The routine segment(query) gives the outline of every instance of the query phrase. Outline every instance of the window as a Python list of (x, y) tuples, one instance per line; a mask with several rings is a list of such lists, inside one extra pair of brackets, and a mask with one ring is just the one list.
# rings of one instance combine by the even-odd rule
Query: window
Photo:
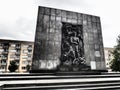
[(29, 57), (27, 56), (22, 56), (22, 59), (27, 59)]
[(22, 67), (23, 70), (27, 69), (25, 68), (27, 67)]
[(30, 47), (32, 47), (32, 45), (27, 45)]
[(1, 67), (1, 69), (5, 69), (5, 67)]
[(10, 58), (15, 58), (15, 56), (16, 55), (12, 54), (11, 53)]
[(28, 54), (28, 58), (31, 58), (31, 55)]
[(6, 60), (1, 60), (1, 63), (6, 63)]
[(11, 44), (11, 47), (15, 47), (16, 45), (15, 44)]
[(1, 46), (3, 46), (1, 42), (0, 45)]
[(27, 48), (29, 46), (27, 45), (23, 45), (23, 48)]
[(10, 50), (10, 52), (16, 52), (16, 50)]
[(23, 53), (28, 53), (28, 51), (27, 50), (23, 50)]
[(20, 44), (16, 44), (16, 48), (18, 46), (19, 48)]
[(27, 61), (22, 61), (22, 64), (26, 64), (27, 66)]
[(4, 50), (5, 49), (0, 49), (0, 52), (3, 52)]

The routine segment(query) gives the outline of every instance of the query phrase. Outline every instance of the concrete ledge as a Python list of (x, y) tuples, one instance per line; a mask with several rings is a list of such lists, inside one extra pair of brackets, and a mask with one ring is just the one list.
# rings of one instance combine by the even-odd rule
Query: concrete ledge
[(30, 73), (42, 73), (50, 75), (99, 75), (103, 72), (107, 72), (107, 70), (87, 70), (73, 71), (66, 71), (52, 70), (31, 70)]
[(59, 75), (101, 75), (101, 71), (97, 70), (80, 70), (82, 71), (70, 72), (57, 72), (54, 74)]
[(56, 70), (30, 70), (30, 73), (45, 73), (49, 74), (50, 73), (54, 73), (58, 71)]
[[(28, 76), (11, 76), (5, 77), (7, 76), (3, 77), (5, 76), (0, 77), (0, 83), (2, 83), (5, 85), (2, 85), (0, 90), (57, 90), (64, 89), (62, 90), (68, 89), (68, 90), (72, 89), (85, 90), (97, 90), (95, 89), (99, 90), (104, 88), (111, 90), (116, 90), (116, 87), (119, 90), (120, 88), (120, 74), (118, 75), (119, 74), (114, 75), (116, 74), (105, 75), (107, 74), (103, 75), (59, 75), (59, 73), (56, 77), (56, 75), (51, 75), (47, 76), (49, 75), (38, 76), (40, 74), (37, 74), (37, 76), (33, 76), (29, 76), (29, 73)], [(68, 73), (67, 71), (66, 73)], [(35, 75), (34, 73), (33, 75)], [(2, 80), (3, 79), (5, 80)], [(90, 88), (92, 89), (89, 89)]]

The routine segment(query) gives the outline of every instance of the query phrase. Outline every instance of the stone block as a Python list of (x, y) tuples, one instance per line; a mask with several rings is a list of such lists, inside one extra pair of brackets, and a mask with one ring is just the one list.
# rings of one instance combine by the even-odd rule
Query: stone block
[(99, 23), (100, 23), (100, 17), (96, 17), (96, 22)]
[(63, 17), (62, 18), (62, 22), (66, 22), (67, 19)]
[(86, 25), (87, 27), (87, 20), (83, 20), (83, 25)]
[(37, 21), (37, 26), (40, 26), (38, 25), (43, 26), (44, 16), (44, 15), (39, 14), (39, 16), (37, 17), (39, 17)]
[(56, 17), (56, 21), (61, 21), (61, 17)]
[(56, 12), (56, 16), (62, 17), (61, 16), (61, 10), (57, 9)]
[(43, 28), (42, 30), (42, 26), (39, 25), (38, 27), (37, 25), (36, 34), (40, 32), (42, 32)]
[(70, 23), (72, 23), (72, 19), (67, 18), (67, 22)]
[(77, 19), (77, 13), (73, 12), (72, 15), (72, 19)]
[(59, 41), (61, 38), (60, 39), (58, 35), (60, 34), (56, 34), (54, 39), (55, 41)]
[(79, 19), (77, 20), (77, 24), (82, 25), (83, 23), (83, 21)]
[(77, 16), (78, 14), (77, 19), (83, 20), (83, 14), (79, 13), (78, 12)]
[(52, 20), (50, 22), (50, 28), (53, 28), (55, 31), (56, 26), (55, 28), (56, 21)]
[(83, 17), (83, 21), (87, 21), (87, 19), (88, 15), (84, 14), (81, 16)]
[(66, 14), (66, 18), (72, 19), (72, 13), (69, 11), (67, 11)]
[(53, 33), (52, 34), (55, 32), (54, 28), (50, 28), (49, 33)]
[(99, 44), (95, 44), (95, 50), (99, 50), (100, 48)]
[(101, 61), (96, 61), (96, 69), (101, 70), (102, 69), (101, 65)]
[(90, 15), (87, 16), (87, 21), (90, 22), (92, 22), (92, 16)]
[(96, 18), (98, 17), (92, 16), (92, 22), (97, 22), (97, 19)]
[(39, 7), (39, 12), (40, 14), (44, 14), (45, 10), (45, 8), (43, 7)]
[(77, 19), (71, 19), (71, 21), (73, 24), (77, 24)]
[(101, 33), (101, 24), (99, 23), (97, 23), (97, 28)]
[(89, 55), (91, 60), (94, 61), (95, 61), (94, 50), (91, 50), (90, 48), (90, 55)]
[(44, 14), (46, 15), (50, 15), (51, 14), (50, 11), (51, 11), (50, 8), (44, 8)]
[(95, 57), (95, 61), (98, 62), (102, 61), (101, 60), (101, 58), (99, 57)]
[(62, 10), (61, 13), (61, 17), (66, 18), (67, 14), (66, 16), (66, 11)]
[(56, 10), (52, 8), (51, 9), (51, 13), (50, 14), (55, 16), (56, 14)]
[(55, 21), (55, 19), (56, 17), (52, 15), (51, 14), (50, 19), (51, 21)]
[(95, 57), (96, 57), (100, 58), (101, 56), (100, 51), (95, 51)]
[(50, 41), (54, 40), (54, 34), (50, 33), (49, 36), (48, 36)]
[(104, 70), (106, 68), (105, 63), (102, 59), (101, 64), (101, 69)]
[(55, 23), (56, 27), (56, 30), (61, 30), (62, 23), (60, 21), (56, 21), (56, 25)]
[(92, 22), (92, 25), (93, 29), (97, 29), (97, 23), (95, 22), (96, 23)]
[(88, 22), (87, 24), (89, 29), (92, 29), (92, 22)]

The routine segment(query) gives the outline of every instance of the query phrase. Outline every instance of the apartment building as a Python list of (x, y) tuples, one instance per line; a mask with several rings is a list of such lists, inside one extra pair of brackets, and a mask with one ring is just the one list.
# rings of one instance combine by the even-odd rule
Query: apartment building
[[(34, 46), (34, 42), (27, 41), (11, 40), (0, 39), (0, 72), (9, 72), (8, 68), (10, 64), (11, 61), (14, 60), (17, 62), (18, 68), (16, 71), (20, 73), (26, 72), (27, 71), (26, 67), (27, 65), (31, 65), (32, 64), (33, 50)], [(114, 48), (105, 47), (104, 49), (105, 57), (106, 68), (110, 71), (111, 70), (110, 67), (110, 61), (111, 61), (113, 57), (111, 53), (114, 49)]]
[(113, 58), (112, 53), (112, 52), (114, 49), (115, 48), (105, 47), (104, 50), (105, 55), (105, 59), (106, 67), (108, 71), (111, 71), (110, 67), (110, 63)]
[(26, 68), (27, 65), (31, 65), (32, 61), (33, 53), (34, 42), (24, 41), (12, 40), (8, 40), (0, 39), (0, 71), (3, 72), (9, 72), (8, 68), (10, 64), (11, 61), (15, 60), (17, 62), (18, 68), (16, 71), (22, 73), (22, 72), (26, 72), (27, 69)]

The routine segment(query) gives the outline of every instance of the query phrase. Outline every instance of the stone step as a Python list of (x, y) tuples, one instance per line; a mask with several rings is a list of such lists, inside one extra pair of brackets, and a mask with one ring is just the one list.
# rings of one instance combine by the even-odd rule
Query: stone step
[(3, 77), (14, 76), (41, 76), (46, 75), (47, 76), (52, 75), (56, 75), (53, 73), (0, 73), (0, 77), (5, 76)]
[(86, 78), (82, 79), (84, 78), (76, 79), (74, 79), (70, 78), (72, 79), (61, 79), (57, 80), (59, 79), (43, 80), (26, 80), (10, 81), (3, 81), (4, 85), (3, 84), (4, 88), (2, 89), (11, 90), (17, 90), (24, 89), (29, 90), (27, 89), (34, 90), (32, 89), (37, 90), (38, 88), (41, 89), (62, 89), (66, 88), (66, 89), (70, 88), (74, 89), (75, 88), (84, 88), (86, 89), (87, 87), (92, 88), (100, 88), (104, 87), (106, 88), (110, 86), (110, 87), (112, 86), (116, 87), (114, 86), (120, 86), (120, 78), (88, 78), (84, 79)]
[(29, 74), (23, 74), (22, 76), (18, 75), (13, 75), (9, 74), (7, 77), (7, 75), (5, 76), (1, 75), (0, 78), (0, 83), (2, 86), (2, 90), (56, 90), (67, 89), (71, 90), (69, 89), (75, 90), (73, 89), (77, 90), (75, 89), (82, 90), (101, 90), (105, 89), (110, 90), (108, 89), (115, 90), (120, 89), (120, 74), (110, 74), (94, 75), (65, 75), (67, 76), (63, 75), (51, 75), (53, 74), (47, 75), (41, 75), (41, 73), (39, 77), (39, 74), (31, 74), (33, 75)]
[(95, 79), (100, 80), (112, 80), (110, 79), (114, 80), (113, 79), (117, 80), (115, 79), (120, 80), (120, 77), (116, 75), (112, 76), (107, 76), (109, 75), (105, 76), (107, 75), (103, 76), (105, 75), (100, 76), (102, 75), (98, 76), (90, 75), (92, 76), (87, 77), (89, 76), (26, 76), (22, 77), (24, 76), (20, 77), (22, 76), (8, 77), (0, 77), (0, 81), (2, 82), (6, 82), (9, 81), (7, 82), (11, 81), (9, 82), (14, 81), (12, 82), (17, 81), (21, 81), (19, 82), (24, 81), (25, 81), (29, 80), (27, 81), (31, 80), (36, 81), (34, 80), (43, 81), (50, 80), (48, 81), (55, 80), (73, 80), (71, 79), (77, 80), (81, 80), (82, 81), (87, 79), (88, 80), (97, 80)]
[(83, 78), (112, 78), (110, 77), (115, 78), (119, 78), (120, 76), (119, 74), (113, 74), (99, 75), (66, 75), (68, 76), (62, 75), (63, 76), (59, 75), (42, 75), (38, 76), (40, 75), (35, 75), (25, 74), (24, 76), (24, 74), (21, 76), (15, 75), (17, 76), (10, 75), (6, 76), (8, 75), (4, 76), (0, 76), (0, 81), (14, 80), (37, 80), (35, 79), (40, 80), (38, 79), (42, 80), (45, 79), (43, 80), (50, 79), (68, 79), (73, 78), (71, 79), (80, 78), (78, 79)]
[(75, 89), (86, 90), (101, 89), (113, 89), (114, 87), (114, 90), (117, 88), (117, 89), (120, 88), (120, 82), (96, 82), (82, 83), (78, 83), (80, 82), (76, 83), (72, 82), (74, 83), (56, 83), (58, 84), (54, 83), (50, 84), (51, 83), (47, 84), (40, 84), (42, 83), (38, 84), (22, 84), (24, 85), (20, 84), (12, 85), (13, 84), (9, 85), (11, 84), (7, 85), (4, 85), (4, 86), (3, 90), (40, 90), (38, 89), (43, 90), (49, 89), (47, 90), (52, 89)]
[[(100, 75), (101, 73), (101, 72), (97, 70), (94, 70), (88, 71), (83, 70), (78, 72), (77, 71), (75, 72), (53, 72), (49, 73), (51, 72), (47, 73), (47, 71), (43, 73), (0, 73), (0, 77), (3, 76), (41, 76), (46, 75), (47, 76), (51, 75), (60, 76), (64, 76), (69, 75), (67, 76), (72, 75), (77, 75), (75, 76), (80, 75)], [(105, 73), (104, 71), (103, 73)], [(119, 72), (119, 74), (120, 74), (120, 73)]]

